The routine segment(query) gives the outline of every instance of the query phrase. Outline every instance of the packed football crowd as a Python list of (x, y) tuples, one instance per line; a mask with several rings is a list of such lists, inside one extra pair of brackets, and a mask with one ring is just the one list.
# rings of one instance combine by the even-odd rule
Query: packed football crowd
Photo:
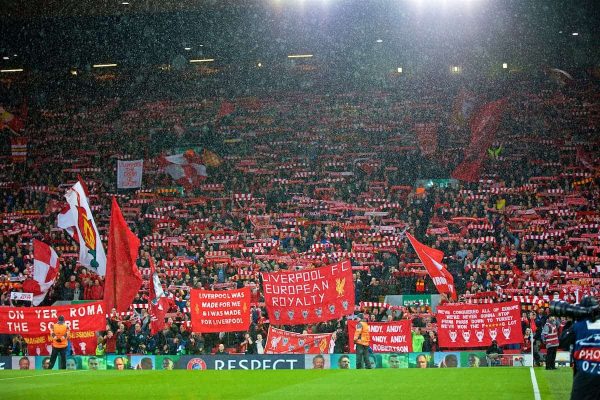
[[(23, 131), (9, 134), (14, 145), (26, 142), (26, 151), (11, 155), (10, 140), (4, 140), (0, 169), (1, 218), (0, 235), (0, 305), (28, 307), (32, 303), (11, 297), (31, 278), (32, 238), (50, 244), (60, 256), (60, 273), (41, 305), (62, 301), (99, 300), (104, 296), (103, 278), (78, 263), (78, 247), (56, 221), (65, 204), (64, 193), (80, 178), (88, 186), (90, 203), (100, 234), (107, 235), (112, 197), (116, 196), (127, 222), (141, 242), (137, 265), (146, 280), (127, 313), (109, 312), (105, 331), (98, 332), (96, 354), (160, 354), (263, 353), (271, 317), (265, 309), (260, 273), (293, 269), (309, 269), (347, 259), (352, 260), (356, 311), (366, 313), (371, 321), (412, 320), (414, 352), (438, 350), (435, 316), (427, 305), (392, 306), (385, 296), (413, 294), (438, 294), (435, 286), (406, 238), (406, 232), (443, 253), (461, 303), (490, 303), (512, 299), (522, 302), (522, 352), (543, 348), (542, 332), (548, 318), (548, 302), (554, 298), (573, 302), (600, 289), (600, 213), (598, 205), (598, 138), (596, 132), (600, 117), (597, 87), (586, 83), (557, 88), (554, 83), (524, 83), (506, 93), (493, 142), (476, 155), (481, 167), (475, 179), (456, 172), (470, 145), (471, 120), (479, 108), (495, 98), (443, 82), (421, 90), (369, 91), (321, 94), (311, 90), (230, 99), (189, 97), (175, 100), (123, 102), (118, 99), (97, 104), (82, 97), (50, 108), (30, 109)], [(190, 332), (189, 289), (224, 290), (249, 286), (252, 294), (252, 323), (248, 332), (203, 334)], [(162, 285), (174, 302), (161, 333), (150, 335), (148, 305), (151, 258), (156, 263)], [(335, 353), (348, 352), (346, 318), (308, 325), (282, 327), (290, 331), (313, 333), (336, 332)], [(143, 160), (143, 183), (141, 189), (117, 189), (117, 160)], [(20, 335), (2, 335), (2, 355), (26, 355), (27, 345)], [(185, 168), (176, 181), (167, 171), (166, 154), (179, 154), (190, 163), (206, 169)], [(455, 301), (442, 294), (442, 303)]]

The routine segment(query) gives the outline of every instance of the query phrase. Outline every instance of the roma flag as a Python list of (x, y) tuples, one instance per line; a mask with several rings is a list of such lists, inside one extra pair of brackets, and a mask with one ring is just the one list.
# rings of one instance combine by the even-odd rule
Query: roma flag
[(406, 234), (417, 255), (425, 267), (429, 275), (432, 279), (439, 293), (449, 294), (454, 301), (458, 298), (455, 290), (453, 277), (447, 269), (445, 265), (441, 263), (444, 256), (442, 251), (429, 247), (419, 242), (411, 234), (407, 233)]
[(128, 227), (115, 198), (113, 196), (108, 242), (108, 255), (107, 260), (104, 299), (106, 305), (106, 309), (110, 310), (114, 307), (120, 312), (127, 311), (142, 284), (142, 277), (136, 265), (136, 261), (138, 257), (138, 251), (140, 244), (139, 240)]

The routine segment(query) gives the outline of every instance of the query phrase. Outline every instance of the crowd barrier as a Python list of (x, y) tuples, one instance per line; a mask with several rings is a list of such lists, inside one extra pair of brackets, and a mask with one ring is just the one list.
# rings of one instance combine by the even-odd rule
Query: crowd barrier
[[(78, 370), (148, 369), (153, 370), (187, 369), (192, 370), (231, 370), (238, 369), (245, 370), (294, 369), (356, 369), (356, 354), (326, 354), (322, 355), (312, 354), (274, 354), (272, 355), (185, 355), (180, 356), (130, 355), (82, 356), (68, 356), (67, 361), (67, 369)], [(370, 354), (370, 361), (373, 368), (463, 368), (505, 366), (532, 366), (532, 354), (517, 354), (503, 355), (494, 360), (486, 356), (485, 351), (465, 352), (405, 353), (393, 354)], [(24, 369), (39, 370), (44, 369), (44, 363), (49, 364), (49, 356), (13, 356), (11, 357), (0, 357), (0, 369)], [(58, 361), (53, 369), (58, 369)], [(566, 358), (561, 355), (558, 359)]]

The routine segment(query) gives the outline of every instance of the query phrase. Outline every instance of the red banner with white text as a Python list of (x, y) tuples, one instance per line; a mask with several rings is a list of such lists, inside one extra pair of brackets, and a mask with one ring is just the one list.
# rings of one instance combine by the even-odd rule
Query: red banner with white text
[(0, 333), (7, 334), (20, 334), (24, 336), (39, 336), (49, 334), (53, 325), (57, 320), (59, 315), (64, 316), (65, 322), (70, 329), (72, 333), (83, 331), (97, 331), (105, 329), (106, 325), (106, 310), (103, 302), (88, 303), (75, 305), (66, 305), (47, 307), (34, 307), (28, 308), (6, 307), (0, 307)]
[(316, 334), (300, 334), (271, 327), (269, 329), (265, 351), (266, 354), (326, 354), (333, 353), (333, 348), (335, 343), (332, 339), (334, 333)]
[(336, 319), (352, 314), (354, 310), (354, 286), (350, 261), (343, 261), (338, 263), (318, 268), (295, 271), (282, 271), (262, 274), (263, 280), (263, 292), (271, 323), (276, 325), (283, 324), (288, 325), (307, 324)]
[(523, 339), (520, 321), (520, 302), (512, 302), (485, 304), (458, 304), (441, 306), (437, 307), (438, 339), (440, 347), (449, 348), (462, 348), (485, 347), (491, 345), (492, 340), (496, 340), (498, 345), (515, 344), (522, 343)]
[(418, 142), (421, 153), (426, 156), (434, 154), (437, 150), (438, 139), (437, 135), (438, 123), (415, 123), (414, 128)]
[[(372, 322), (368, 323), (370, 334), (370, 347), (374, 353), (407, 353), (412, 351), (412, 347), (411, 320), (400, 320), (402, 321), (384, 322)], [(355, 345), (353, 342), (354, 334), (356, 330), (356, 326), (359, 321), (348, 321), (348, 342), (350, 345), (350, 351), (355, 353)]]
[[(70, 341), (72, 354), (77, 355), (95, 355), (97, 343), (96, 331), (79, 331), (77, 332), (71, 332), (69, 340)], [(50, 355), (52, 350), (52, 337), (48, 335), (34, 336), (24, 336), (24, 339), (27, 344), (29, 355), (43, 356)]]
[(247, 331), (250, 325), (250, 288), (246, 287), (241, 289), (218, 291), (211, 291), (199, 289), (192, 289), (190, 302), (191, 312), (192, 331), (201, 333), (218, 332), (228, 332)]

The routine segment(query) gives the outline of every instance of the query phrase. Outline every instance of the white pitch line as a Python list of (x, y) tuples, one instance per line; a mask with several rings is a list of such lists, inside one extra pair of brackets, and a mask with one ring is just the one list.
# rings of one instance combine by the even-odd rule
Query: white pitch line
[(541, 398), (539, 388), (535, 374), (534, 368), (532, 367), (530, 367), (531, 380), (532, 382), (534, 396), (534, 400), (541, 400)]
[(43, 377), (59, 375), (66, 374), (81, 372), (84, 372), (80, 370), (75, 371), (60, 372), (49, 374), (29, 375), (16, 377), (4, 378), (0, 378), (0, 381), (29, 378), (36, 377)]

